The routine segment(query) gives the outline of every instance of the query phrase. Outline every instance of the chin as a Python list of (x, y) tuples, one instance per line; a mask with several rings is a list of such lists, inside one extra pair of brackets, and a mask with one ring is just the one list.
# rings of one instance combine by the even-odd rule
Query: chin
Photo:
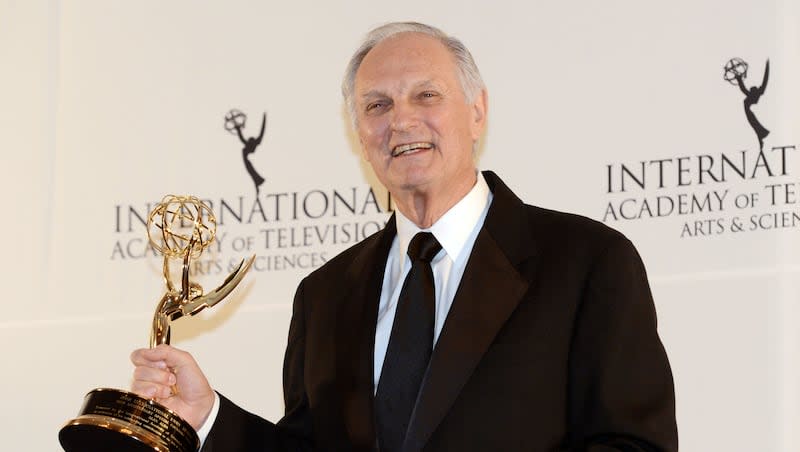
[(431, 185), (431, 179), (427, 177), (408, 177), (403, 180), (397, 185), (400, 190), (407, 191), (416, 191), (423, 190)]

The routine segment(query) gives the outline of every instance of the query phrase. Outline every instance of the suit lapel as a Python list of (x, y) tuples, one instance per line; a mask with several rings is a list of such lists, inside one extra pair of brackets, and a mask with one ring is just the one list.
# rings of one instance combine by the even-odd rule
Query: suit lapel
[(386, 226), (372, 242), (368, 243), (353, 260), (346, 274), (345, 293), (338, 306), (336, 324), (336, 356), (337, 386), (341, 400), (345, 427), (354, 450), (374, 449), (375, 437), (373, 421), (373, 395), (374, 345), (378, 307), (384, 274), (387, 256), (396, 232), (394, 217), (392, 216)]
[(515, 267), (531, 255), (530, 232), (523, 214), (522, 202), (492, 173), (484, 173), (487, 181), (495, 196), (485, 222), (477, 238), (449, 313), (433, 353), (404, 444), (403, 451), (419, 451), (447, 413), (483, 356), (530, 286)]

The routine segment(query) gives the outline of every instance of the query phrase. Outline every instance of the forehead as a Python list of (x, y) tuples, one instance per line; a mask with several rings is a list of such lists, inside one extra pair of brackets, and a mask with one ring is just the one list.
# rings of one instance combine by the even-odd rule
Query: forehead
[(366, 90), (377, 88), (384, 84), (412, 83), (417, 79), (425, 81), (452, 82), (456, 81), (456, 66), (454, 57), (444, 44), (434, 37), (418, 33), (401, 33), (382, 41), (369, 51), (363, 60), (356, 74), (356, 91), (362, 93)]

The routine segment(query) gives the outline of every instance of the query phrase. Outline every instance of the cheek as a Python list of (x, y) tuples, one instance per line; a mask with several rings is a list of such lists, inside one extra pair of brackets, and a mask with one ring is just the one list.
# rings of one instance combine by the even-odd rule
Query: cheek
[(381, 122), (373, 122), (360, 130), (359, 135), (359, 139), (361, 142), (361, 146), (368, 161), (373, 162), (380, 160), (386, 157), (386, 149), (389, 145), (389, 127)]
[(372, 120), (370, 121), (364, 121), (359, 128), (359, 135), (362, 145), (368, 148), (381, 145), (386, 138), (386, 134), (387, 126), (382, 121)]
[(358, 132), (359, 140), (364, 158), (369, 162), (374, 164), (381, 154), (380, 150), (382, 149), (383, 135), (382, 131), (374, 124), (368, 123), (363, 123), (359, 127)]
[(440, 137), (448, 147), (451, 146), (458, 147), (463, 146), (464, 142), (469, 141), (471, 133), (467, 124), (465, 124), (459, 115), (449, 114), (444, 115), (440, 115), (434, 118), (429, 122), (430, 126)]

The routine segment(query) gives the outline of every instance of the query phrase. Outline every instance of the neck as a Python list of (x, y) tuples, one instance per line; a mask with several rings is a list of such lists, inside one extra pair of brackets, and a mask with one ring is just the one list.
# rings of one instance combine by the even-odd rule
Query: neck
[(457, 184), (438, 190), (427, 190), (417, 188), (392, 194), (396, 207), (402, 214), (420, 228), (425, 229), (429, 228), (449, 210), (469, 193), (477, 181), (477, 177), (474, 172), (472, 177)]

